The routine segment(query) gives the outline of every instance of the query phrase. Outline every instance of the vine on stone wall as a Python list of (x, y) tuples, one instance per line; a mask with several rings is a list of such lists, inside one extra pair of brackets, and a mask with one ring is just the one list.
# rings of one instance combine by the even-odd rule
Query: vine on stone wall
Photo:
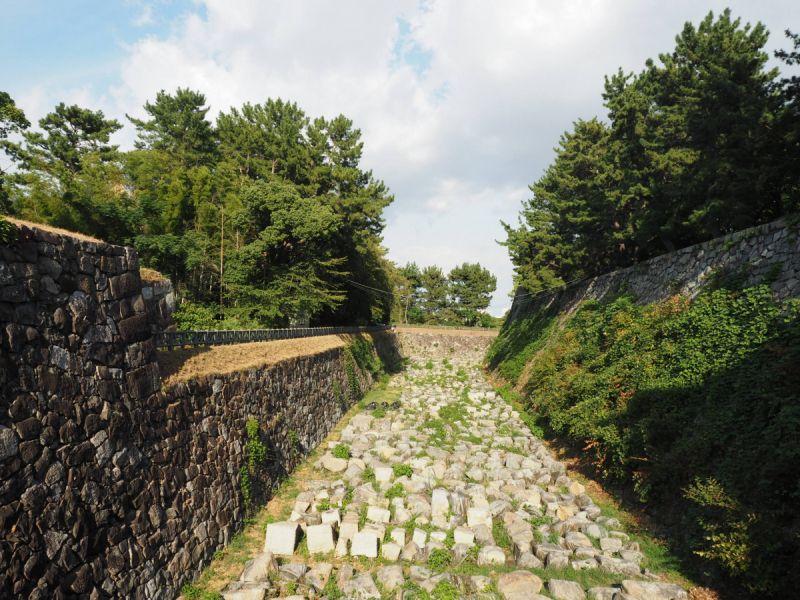
[(267, 448), (259, 438), (260, 427), (257, 420), (250, 418), (246, 424), (246, 432), (247, 436), (246, 451), (248, 464), (241, 467), (239, 471), (239, 480), (247, 509), (251, 508), (252, 494), (253, 478), (258, 468), (262, 467), (267, 458)]
[(15, 224), (6, 220), (4, 216), (0, 215), (0, 245), (8, 246), (13, 244), (17, 241), (18, 229)]

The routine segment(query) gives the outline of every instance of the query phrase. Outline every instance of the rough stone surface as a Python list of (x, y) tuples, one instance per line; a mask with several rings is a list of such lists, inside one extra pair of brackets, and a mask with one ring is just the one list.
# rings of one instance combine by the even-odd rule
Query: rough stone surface
[(633, 580), (624, 580), (621, 585), (621, 590), (626, 593), (640, 600), (688, 600), (688, 593), (679, 586), (675, 584), (656, 582)]
[(574, 311), (580, 302), (589, 299), (601, 300), (614, 293), (624, 284), (628, 292), (635, 295), (639, 303), (646, 304), (661, 300), (678, 291), (692, 298), (696, 297), (710, 280), (707, 276), (711, 271), (726, 268), (733, 270), (747, 268), (746, 285), (755, 285), (768, 273), (772, 265), (780, 264), (780, 270), (771, 286), (775, 301), (784, 302), (788, 299), (800, 297), (800, 287), (797, 282), (800, 271), (800, 236), (792, 235), (784, 220), (776, 221), (656, 257), (633, 266), (610, 273), (569, 286), (565, 291), (539, 295), (532, 301), (524, 288), (517, 288), (516, 295), (508, 317), (509, 322), (534, 314), (544, 307), (551, 307), (567, 313)]
[(334, 530), (330, 524), (321, 524), (307, 527), (306, 531), (308, 550), (310, 554), (323, 553), (333, 551), (335, 547)]
[(269, 552), (281, 555), (293, 555), (296, 546), (300, 529), (299, 525), (294, 522), (279, 522), (267, 524), (264, 552)]
[[(238, 471), (247, 463), (247, 419), (256, 418), (273, 466), (253, 475), (252, 492), (258, 502), (328, 434), (356, 399), (336, 397), (334, 384), (349, 390), (344, 349), (223, 376), (204, 376), (168, 387), (163, 386), (152, 333), (170, 327), (175, 303), (169, 281), (142, 281), (136, 251), (22, 226), (20, 244), (0, 249), (0, 482), (0, 598), (174, 598), (185, 583), (193, 581), (242, 526), (246, 515)], [(376, 348), (396, 354), (397, 336), (376, 336)], [(361, 393), (372, 384), (372, 376), (357, 365), (354, 373)], [(255, 582), (244, 582), (230, 594), (265, 595)], [(303, 449), (298, 453), (288, 439), (289, 429), (297, 432)]]
[(564, 580), (550, 579), (547, 585), (549, 593), (557, 600), (585, 600), (586, 594), (578, 582)]
[(499, 576), (497, 580), (497, 588), (506, 600), (511, 596), (522, 593), (537, 593), (541, 590), (543, 583), (539, 577), (527, 571), (516, 571)]

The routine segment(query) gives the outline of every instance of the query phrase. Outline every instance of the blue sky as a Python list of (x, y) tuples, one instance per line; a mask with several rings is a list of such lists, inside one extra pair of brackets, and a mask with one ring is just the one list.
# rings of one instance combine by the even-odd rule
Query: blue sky
[[(506, 251), (494, 242), (505, 237), (500, 221), (515, 223), (521, 202), (529, 197), (528, 187), (551, 162), (560, 134), (579, 118), (605, 116), (600, 97), (605, 73), (641, 70), (646, 59), (671, 50), (685, 20), (697, 23), (712, 9), (716, 14), (728, 6), (745, 21), (763, 21), (772, 32), (768, 51), (787, 46), (782, 30), (800, 31), (800, 4), (795, 0), (748, 1), (658, 0), (500, 0), (492, 3), (476, 0), (355, 0), (278, 2), (274, 0), (70, 0), (0, 0), (2, 19), (0, 85), (35, 122), (61, 101), (98, 110), (126, 124), (125, 113), (143, 117), (141, 106), (159, 91), (189, 86), (206, 94), (214, 116), (220, 110), (277, 97), (296, 102), (310, 117), (345, 115), (361, 128), (366, 150), (361, 164), (387, 183), (397, 199), (386, 211), (385, 246), (396, 263), (438, 264), (448, 270), (463, 262), (479, 262), (498, 275), (498, 289), (490, 312), (500, 315), (510, 303), (512, 269)], [(116, 135), (123, 148), (132, 146), (133, 134), (130, 125)]]

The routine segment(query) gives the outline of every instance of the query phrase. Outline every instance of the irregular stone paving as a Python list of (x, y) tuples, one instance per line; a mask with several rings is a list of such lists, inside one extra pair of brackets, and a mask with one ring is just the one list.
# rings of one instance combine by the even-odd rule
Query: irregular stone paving
[[(401, 407), (378, 419), (366, 410), (356, 414), (314, 468), (338, 480), (305, 481), (306, 490), (298, 496), (289, 521), (267, 525), (264, 553), (247, 564), (240, 578), (222, 593), (227, 600), (246, 600), (282, 596), (294, 600), (332, 596), (330, 578), (346, 598), (395, 598), (402, 600), (421, 596), (420, 587), (434, 598), (470, 597), (482, 600), (542, 600), (544, 592), (558, 600), (665, 600), (689, 598), (681, 586), (657, 581), (658, 576), (640, 567), (644, 558), (638, 543), (623, 532), (618, 519), (605, 518), (579, 482), (573, 481), (512, 408), (484, 382), (479, 370), (456, 358), (449, 363), (437, 360), (433, 369), (413, 368), (391, 383), (402, 388)], [(618, 586), (584, 589), (574, 581), (575, 570), (597, 569), (617, 576)], [(349, 448), (351, 458), (335, 458), (332, 452), (340, 442)], [(296, 551), (301, 539), (315, 560), (301, 560)], [(564, 575), (542, 581), (544, 569)]]

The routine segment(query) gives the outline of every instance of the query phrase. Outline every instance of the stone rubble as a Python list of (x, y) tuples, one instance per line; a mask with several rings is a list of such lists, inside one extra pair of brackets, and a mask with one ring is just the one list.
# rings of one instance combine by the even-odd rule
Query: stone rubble
[[(282, 597), (325, 598), (325, 585), (331, 578), (346, 598), (414, 597), (413, 584), (436, 596), (443, 584), (463, 597), (484, 600), (540, 600), (542, 589), (555, 599), (662, 600), (688, 600), (687, 592), (675, 584), (664, 583), (640, 565), (644, 558), (638, 543), (623, 532), (618, 519), (605, 517), (580, 483), (570, 479), (566, 469), (530, 431), (518, 413), (484, 381), (479, 371), (460, 353), (449, 360), (437, 360), (433, 369), (412, 368), (389, 384), (401, 388), (400, 409), (357, 413), (314, 467), (332, 480), (305, 481), (306, 491), (299, 494), (289, 521), (267, 525), (264, 554), (247, 564), (241, 577), (222, 592), (225, 599)], [(615, 586), (583, 589), (572, 572), (593, 568), (618, 576)], [(303, 537), (315, 562), (310, 571), (297, 561), (297, 545)], [(464, 563), (486, 568), (487, 575), (458, 575), (458, 567)], [(544, 581), (529, 569), (562, 571), (563, 576)], [(334, 458), (333, 451), (340, 443), (349, 447), (350, 459)], [(283, 557), (284, 565), (276, 569), (275, 554)]]

